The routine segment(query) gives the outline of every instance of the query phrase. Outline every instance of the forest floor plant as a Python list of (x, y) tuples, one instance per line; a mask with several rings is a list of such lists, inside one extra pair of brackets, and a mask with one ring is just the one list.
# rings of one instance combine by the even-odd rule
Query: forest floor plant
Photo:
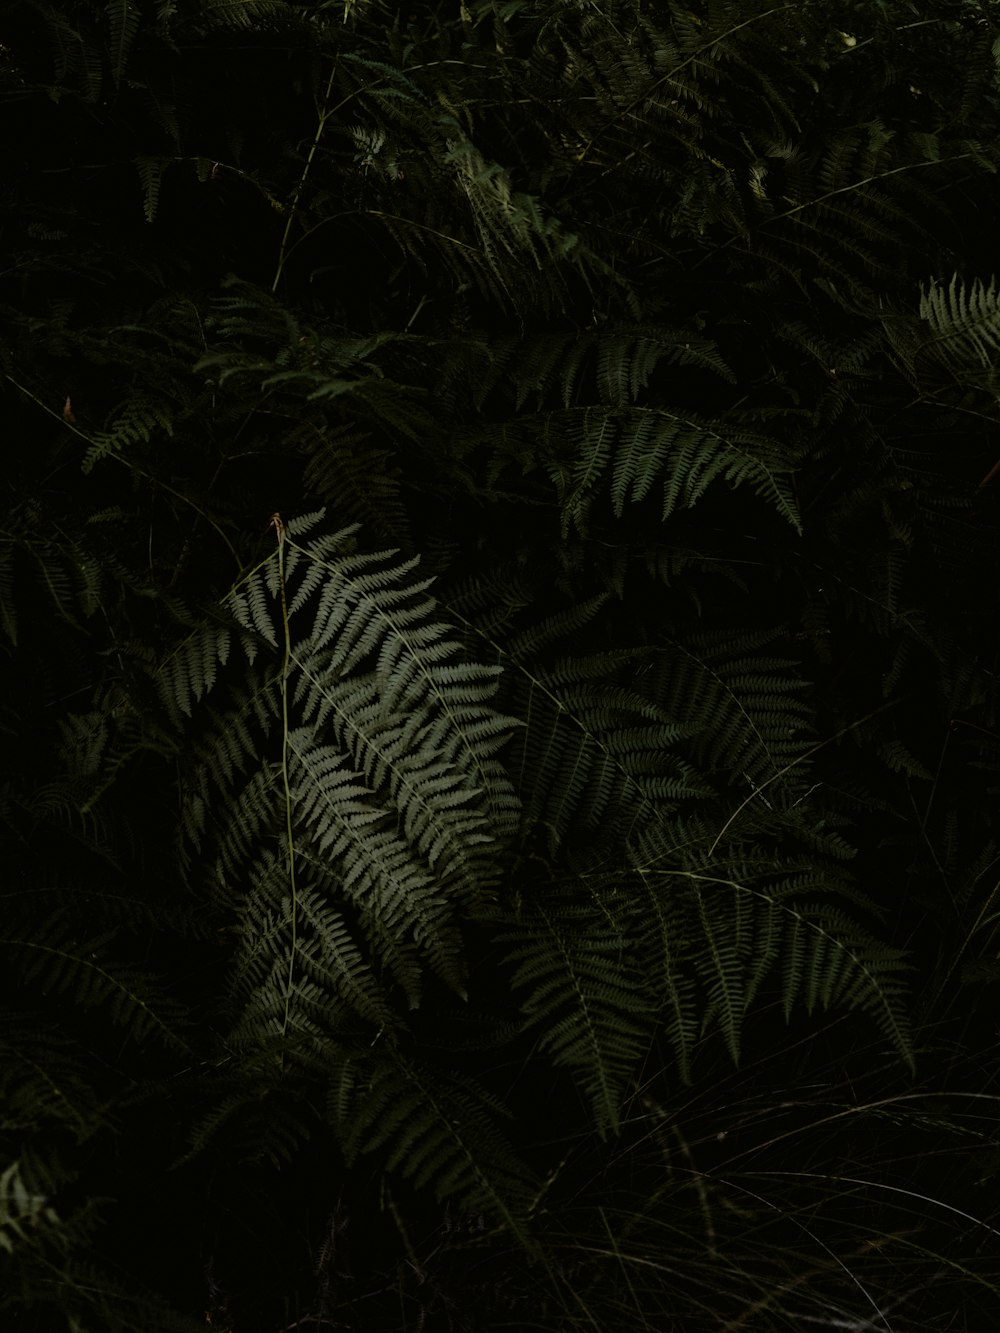
[(996, 175), (1000, 167), (1000, 10), (991, 0), (464, 0), (243, 0), (15, 2), (0, 35), (0, 109), (5, 116), (0, 319), (6, 502), (0, 533), (0, 860), (0, 1320), (27, 1333), (283, 1333), (339, 1327), (402, 1333), (552, 1331), (992, 1333), (1000, 1304), (997, 1037), (1000, 724)]

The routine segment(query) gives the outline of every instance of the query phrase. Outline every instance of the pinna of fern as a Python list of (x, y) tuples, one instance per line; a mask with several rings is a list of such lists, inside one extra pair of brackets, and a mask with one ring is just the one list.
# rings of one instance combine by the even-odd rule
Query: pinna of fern
[[(515, 723), (491, 707), (498, 671), (465, 661), (414, 572), (415, 561), (393, 562), (391, 553), (361, 554), (354, 550), (353, 529), (306, 537), (322, 518), (317, 514), (282, 526), (279, 547), (227, 600), (228, 621), (207, 627), (182, 644), (162, 672), (163, 703), (179, 722), (205, 702), (213, 721), (199, 745), (181, 821), (182, 854), (190, 873), (220, 887), (225, 898), (239, 882), (252, 886), (242, 908), (245, 961), (267, 968), (266, 958), (282, 959), (289, 975), (279, 1021), (287, 1027), (300, 965), (297, 952), (319, 947), (334, 1006), (342, 1004), (360, 974), (359, 949), (388, 987), (399, 987), (412, 1005), (421, 997), (419, 958), (452, 988), (464, 989), (460, 925), (463, 913), (485, 911), (496, 890), (498, 850), (515, 829), (516, 800), (497, 754)], [(249, 1000), (256, 983), (238, 970), (236, 988)], [(225, 676), (228, 687), (221, 697), (216, 681)]]

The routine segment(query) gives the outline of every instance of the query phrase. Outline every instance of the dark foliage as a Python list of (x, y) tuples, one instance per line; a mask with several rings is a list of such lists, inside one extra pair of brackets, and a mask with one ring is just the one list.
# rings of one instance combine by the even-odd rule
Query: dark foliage
[(1, 773), (0, 1310), (13, 1328), (70, 1333), (348, 1329), (992, 1329), (1000, 1293), (997, 1104), (1000, 482), (1000, 298), (993, 257), (1000, 134), (1000, 9), (990, 1), (466, 0), (459, 4), (250, 0), (10, 3), (0, 53), (3, 141), (0, 365), (7, 501), (0, 535)]

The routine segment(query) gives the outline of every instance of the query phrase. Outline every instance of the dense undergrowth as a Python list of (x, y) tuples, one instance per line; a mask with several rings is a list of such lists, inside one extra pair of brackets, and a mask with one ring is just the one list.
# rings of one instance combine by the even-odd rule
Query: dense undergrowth
[(1000, 12), (992, 2), (423, 3), (77, 3), (8, 5), (0, 50), (4, 143), (0, 296), (6, 508), (0, 536), (3, 770), (0, 1080), (0, 1311), (31, 1333), (220, 1329), (567, 1330), (990, 1330), (998, 1299), (998, 562), (1000, 294), (994, 279)]

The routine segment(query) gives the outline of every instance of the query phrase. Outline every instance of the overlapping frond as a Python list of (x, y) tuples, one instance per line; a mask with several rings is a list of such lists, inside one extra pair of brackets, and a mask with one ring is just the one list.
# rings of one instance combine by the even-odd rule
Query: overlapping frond
[(906, 1006), (908, 963), (901, 951), (885, 946), (839, 907), (841, 884), (814, 872), (789, 876), (761, 873), (739, 880), (651, 863), (637, 864), (628, 879), (638, 889), (630, 909), (631, 947), (660, 996), (663, 1030), (683, 1075), (689, 1078), (697, 1039), (716, 1028), (735, 1063), (739, 1061), (745, 1020), (763, 985), (778, 976), (786, 1019), (800, 1005), (808, 1012), (839, 1007), (869, 1013), (896, 1057), (912, 1063), (913, 1051)]
[(130, 964), (117, 961), (109, 947), (115, 935), (111, 930), (82, 939), (71, 936), (61, 913), (45, 924), (27, 926), (14, 917), (0, 938), (0, 949), (5, 957), (8, 972), (19, 977), (21, 986), (57, 995), (72, 995), (75, 1006), (98, 1009), (111, 1023), (125, 1028), (143, 1040), (154, 1041), (175, 1049), (187, 1049), (179, 1018), (181, 1010), (157, 981)]
[[(344, 1005), (372, 1020), (385, 1013), (385, 1000), (371, 976), (400, 988), (412, 1006), (420, 1002), (422, 965), (461, 991), (465, 982), (459, 927), (464, 915), (489, 905), (497, 877), (496, 854), (517, 826), (517, 799), (498, 757), (515, 724), (491, 706), (499, 670), (467, 662), (414, 572), (416, 560), (396, 562), (391, 552), (358, 553), (351, 530), (308, 536), (321, 516), (313, 515), (282, 530), (278, 551), (227, 599), (232, 622), (208, 626), (177, 649), (162, 673), (163, 698), (178, 720), (208, 695), (212, 723), (199, 744), (182, 817), (182, 842), (188, 873), (215, 885), (226, 899), (237, 882), (250, 882), (241, 909), (246, 947), (235, 981), (264, 1028), (277, 1003), (276, 977), (283, 966), (307, 1008), (325, 981), (332, 1010)], [(228, 691), (216, 684), (238, 639), (251, 674), (230, 675)]]
[(444, 1069), (417, 1064), (395, 1050), (376, 1051), (344, 1060), (338, 1069), (328, 1102), (329, 1114), (342, 1133), (349, 1160), (378, 1151), (388, 1170), (435, 1194), (442, 1201), (451, 1199), (467, 1210), (480, 1210), (520, 1234), (520, 1220), (538, 1187), (503, 1133), (505, 1109), (476, 1082)]
[(563, 457), (558, 449), (549, 466), (559, 491), (564, 536), (574, 529), (585, 531), (597, 489), (607, 485), (613, 513), (621, 519), (627, 505), (643, 501), (651, 492), (661, 495), (661, 519), (668, 519), (678, 508), (694, 506), (714, 482), (751, 489), (796, 529), (800, 524), (789, 455), (776, 441), (726, 422), (702, 421), (661, 408), (588, 408), (551, 415), (546, 431), (572, 445), (572, 453)]
[(658, 1004), (656, 980), (645, 975), (633, 947), (634, 943), (597, 904), (555, 903), (530, 906), (505, 938), (507, 964), (512, 968), (511, 983), (520, 1000), (525, 1023), (557, 1067), (568, 1069), (581, 1091), (599, 1135), (616, 1134), (627, 1089), (651, 1037)]
[(956, 273), (946, 287), (943, 282), (933, 282), (921, 294), (919, 314), (930, 326), (934, 341), (929, 350), (945, 364), (957, 369), (965, 368), (971, 361), (987, 367), (995, 364), (1000, 348), (1000, 296), (995, 277), (988, 284), (977, 278), (968, 283)]
[(651, 655), (643, 686), (664, 710), (694, 730), (691, 752), (699, 770), (761, 786), (781, 775), (788, 790), (800, 789), (808, 773), (797, 764), (810, 747), (811, 706), (801, 697), (804, 686), (796, 659), (773, 652), (774, 631), (761, 630), (741, 634), (725, 631), (674, 639)]
[(636, 656), (627, 652), (562, 657), (547, 665), (522, 659), (510, 685), (511, 706), (525, 724), (510, 744), (509, 763), (522, 806), (521, 824), (523, 836), (541, 836), (551, 855), (565, 845), (581, 858), (590, 841), (610, 847), (637, 822), (654, 818), (681, 798), (707, 794), (706, 783), (678, 752), (678, 743), (691, 734), (689, 725), (626, 683)]
[[(596, 1328), (871, 1322), (868, 1275), (901, 1241), (925, 1269), (908, 1293), (942, 1304), (937, 1224), (881, 1134), (915, 1048), (989, 1049), (998, 931), (990, 799), (997, 782), (996, 437), (1000, 299), (981, 221), (995, 205), (997, 79), (985, 4), (941, 4), (920, 23), (897, 23), (890, 6), (734, 0), (291, 5), (282, 0), (89, 0), (16, 5), (0, 51), (0, 84), (18, 145), (6, 185), (0, 365), (11, 386), (10, 513), (0, 537), (0, 656), (11, 671), (0, 720), (12, 756), (0, 784), (9, 1029), (0, 1040), (0, 1310), (84, 1330), (182, 1327), (141, 1290), (164, 1236), (187, 1235), (184, 1305), (216, 1324), (454, 1327), (472, 1318)], [(900, 1201), (860, 1227), (834, 1159), (841, 1146)], [(785, 1019), (807, 1029), (796, 1090), (770, 1039)], [(814, 1190), (800, 1159), (802, 1115), (832, 1166)], [(288, 1217), (336, 1214), (312, 1255)], [(85, 1203), (106, 1191), (119, 1199), (99, 1243)], [(76, 1259), (99, 1249), (122, 1257), (123, 1284)], [(995, 1173), (986, 1121), (975, 1126), (976, 1172)], [(906, 959), (878, 937), (913, 948), (921, 995), (906, 999)], [(943, 1024), (910, 1036), (910, 1011)], [(676, 1091), (714, 1066), (719, 1084)], [(761, 1184), (759, 1150), (783, 1171)]]

